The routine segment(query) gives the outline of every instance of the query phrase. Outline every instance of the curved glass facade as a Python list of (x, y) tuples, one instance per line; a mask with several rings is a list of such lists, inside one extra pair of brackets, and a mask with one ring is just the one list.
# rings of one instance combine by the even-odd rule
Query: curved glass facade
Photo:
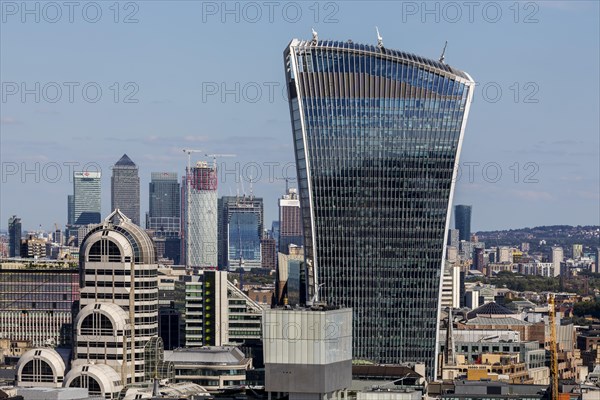
[(309, 289), (319, 286), (320, 301), (353, 308), (353, 357), (387, 364), (406, 363), (426, 363), (427, 375), (433, 376), (436, 362), (436, 340), (444, 241), (453, 189), (453, 181), (474, 84), (468, 75), (445, 64), (385, 48), (338, 42), (293, 40), (284, 53), (302, 211)]

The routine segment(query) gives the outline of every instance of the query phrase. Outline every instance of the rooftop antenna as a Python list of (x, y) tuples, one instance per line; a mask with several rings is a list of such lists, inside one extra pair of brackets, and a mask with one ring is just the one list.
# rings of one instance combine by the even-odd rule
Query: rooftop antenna
[(253, 198), (253, 179), (251, 174), (249, 177), (250, 188), (250, 192), (249, 194), (251, 201)]
[(318, 42), (318, 33), (314, 30), (316, 29), (312, 28), (312, 43), (315, 44)]
[(289, 180), (286, 176), (285, 182), (286, 186), (285, 185), (286, 189), (285, 193), (288, 194), (289, 192)]
[(445, 54), (448, 42), (449, 41), (445, 41), (445, 46), (444, 44), (443, 50), (439, 59), (440, 64), (441, 63), (444, 63), (445, 58)]
[(243, 182), (243, 179), (240, 173), (240, 179), (242, 191), (243, 196), (244, 198), (246, 194)]
[(381, 36), (377, 26), (376, 25), (377, 39), (377, 47), (379, 48), (383, 48), (383, 40), (382, 36)]

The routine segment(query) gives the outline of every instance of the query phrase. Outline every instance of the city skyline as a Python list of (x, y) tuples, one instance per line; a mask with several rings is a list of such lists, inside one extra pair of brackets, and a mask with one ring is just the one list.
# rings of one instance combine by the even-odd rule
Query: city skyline
[[(0, 65), (4, 82), (26, 83), (30, 89), (37, 82), (80, 82), (98, 82), (104, 97), (95, 104), (78, 98), (72, 103), (65, 98), (55, 103), (7, 94), (2, 104), (0, 134), (3, 169), (0, 220), (15, 214), (23, 218), (24, 229), (51, 228), (55, 222), (64, 224), (64, 198), (69, 192), (69, 163), (78, 162), (78, 169), (91, 161), (103, 170), (102, 215), (110, 212), (109, 168), (125, 150), (140, 167), (142, 211), (148, 210), (147, 184), (153, 171), (173, 171), (184, 174), (185, 158), (180, 150), (191, 146), (211, 152), (236, 152), (238, 158), (219, 161), (219, 165), (255, 179), (254, 192), (266, 199), (265, 221), (277, 220), (277, 199), (285, 190), (286, 165), (293, 160), (282, 73), (278, 68), (282, 48), (290, 37), (308, 37), (313, 26), (322, 38), (377, 44), (374, 26), (378, 26), (386, 45), (438, 59), (447, 39), (446, 62), (469, 70), (478, 79), (473, 106), (475, 113), (466, 133), (472, 138), (464, 143), (462, 173), (456, 189), (455, 204), (473, 204), (479, 217), (473, 220), (473, 231), (517, 227), (561, 224), (580, 225), (595, 224), (600, 219), (598, 208), (598, 79), (598, 4), (593, 2), (539, 2), (537, 11), (521, 9), (517, 21), (509, 4), (502, 4), (502, 18), (496, 22), (487, 21), (478, 11), (470, 23), (466, 9), (457, 23), (442, 16), (407, 15), (401, 4), (376, 2), (365, 8), (361, 2), (337, 3), (338, 11), (321, 9), (317, 22), (306, 4), (302, 19), (294, 23), (277, 16), (273, 23), (264, 18), (255, 23), (202, 14), (201, 5), (189, 3), (187, 14), (176, 8), (161, 9), (160, 2), (139, 4), (138, 23), (116, 24), (109, 20), (95, 25), (78, 19), (74, 24), (23, 23), (10, 19), (1, 25), (3, 42)], [(242, 189), (234, 171), (222, 182), (219, 196), (233, 194)], [(124, 54), (123, 62), (106, 68), (98, 54)], [(36, 64), (36, 54), (53, 56), (44, 69), (28, 67)], [(165, 50), (160, 57), (141, 43), (154, 42)], [(555, 78), (570, 70), (569, 84)], [(45, 203), (33, 206), (40, 192), (45, 194)], [(253, 92), (258, 86), (263, 96), (253, 103)], [(64, 48), (45, 45), (45, 40), (65, 44)], [(235, 90), (239, 96), (223, 94), (221, 88)], [(562, 213), (574, 200), (578, 205), (569, 213)], [(216, 63), (206, 62), (202, 55), (209, 52)], [(263, 176), (259, 177), (251, 162), (259, 165)], [(253, 45), (240, 49), (240, 38)], [(269, 169), (274, 170), (278, 179), (268, 179)], [(168, 81), (154, 78), (163, 74), (173, 77)], [(236, 67), (243, 58), (248, 68)], [(79, 49), (76, 57), (65, 49)], [(138, 103), (124, 103), (126, 95)], [(270, 86), (276, 95), (269, 100)], [(220, 43), (206, 39), (208, 33)], [(94, 50), (87, 43), (94, 37)], [(389, 12), (379, 12), (383, 3)], [(126, 35), (129, 40), (111, 40)], [(55, 180), (57, 164), (61, 176)], [(569, 30), (568, 39), (560, 32)]]

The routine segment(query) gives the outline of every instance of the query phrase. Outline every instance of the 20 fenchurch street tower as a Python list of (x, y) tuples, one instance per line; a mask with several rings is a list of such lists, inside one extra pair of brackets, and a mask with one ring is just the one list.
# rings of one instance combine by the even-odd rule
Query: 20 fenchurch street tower
[(353, 358), (389, 364), (402, 363), (425, 363), (428, 376), (434, 376), (436, 365), (436, 343), (444, 244), (462, 139), (475, 83), (469, 75), (444, 63), (385, 48), (381, 42), (378, 46), (362, 45), (349, 42), (320, 41), (315, 34), (312, 41), (292, 40), (284, 55), (304, 229), (305, 256), (308, 268), (309, 291), (317, 286), (320, 301), (353, 308)]

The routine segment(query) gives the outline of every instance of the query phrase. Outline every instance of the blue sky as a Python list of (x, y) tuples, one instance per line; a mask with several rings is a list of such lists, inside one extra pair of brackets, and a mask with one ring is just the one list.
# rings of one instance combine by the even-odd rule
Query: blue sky
[(182, 171), (186, 163), (182, 148), (200, 149), (207, 153), (232, 153), (238, 156), (217, 160), (221, 169), (220, 194), (250, 192), (250, 178), (254, 195), (265, 197), (266, 225), (276, 218), (276, 199), (285, 189), (285, 176), (294, 177), (291, 131), (284, 91), (283, 50), (293, 37), (310, 39), (313, 26), (321, 38), (376, 44), (375, 26), (379, 27), (385, 46), (437, 59), (447, 39), (446, 63), (468, 72), (478, 83), (465, 136), (454, 204), (473, 204), (473, 230), (482, 230), (556, 224), (600, 224), (599, 27), (599, 3), (562, 1), (538, 2), (402, 2), (398, 1), (298, 2), (207, 2), (193, 1), (77, 2), (72, 10), (62, 3), (28, 2), (26, 11), (22, 2), (1, 1), (0, 78), (2, 85), (0, 139), (2, 170), (0, 194), (0, 222), (4, 228), (9, 215), (19, 214), (26, 229), (49, 228), (66, 223), (66, 196), (73, 191), (69, 176), (70, 165), (98, 165), (103, 173), (103, 214), (110, 212), (110, 166), (126, 152), (140, 167), (143, 213), (147, 209), (148, 183), (151, 171)]

